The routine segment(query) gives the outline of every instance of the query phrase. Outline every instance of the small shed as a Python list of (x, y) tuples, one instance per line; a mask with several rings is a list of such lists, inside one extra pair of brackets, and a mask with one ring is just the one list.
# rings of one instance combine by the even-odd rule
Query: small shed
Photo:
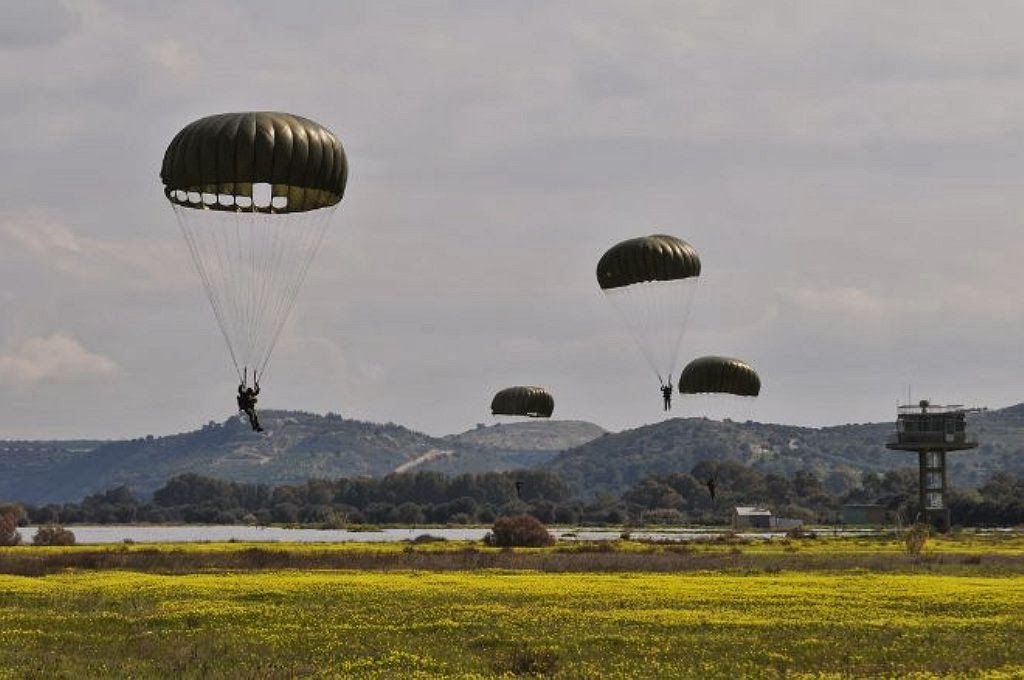
[(772, 528), (772, 515), (770, 510), (765, 508), (753, 506), (735, 506), (732, 517), (732, 524), (734, 529), (757, 528), (769, 529)]

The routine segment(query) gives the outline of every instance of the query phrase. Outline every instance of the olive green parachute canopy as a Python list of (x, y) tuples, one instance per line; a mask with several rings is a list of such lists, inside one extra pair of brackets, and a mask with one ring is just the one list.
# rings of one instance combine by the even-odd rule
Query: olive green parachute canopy
[(699, 276), (701, 269), (700, 259), (696, 251), (690, 244), (676, 237), (658, 234), (630, 239), (617, 244), (604, 253), (597, 266), (597, 280), (602, 289), (607, 290), (643, 282), (681, 279)]
[(550, 417), (553, 411), (554, 405), (553, 397), (543, 388), (534, 386), (513, 386), (500, 391), (492, 398), (491, 409), (493, 415), (505, 415), (539, 417)]
[[(330, 130), (308, 119), (287, 113), (269, 112), (242, 112), (212, 115), (190, 123), (177, 134), (166, 149), (161, 172), (165, 194), (172, 203), (187, 207), (224, 211), (246, 211), (273, 213), (288, 213), (309, 211), (337, 204), (343, 197), (348, 173), (346, 156), (339, 140)], [(269, 185), (269, 196), (254, 195), (253, 185)]]
[(724, 393), (742, 396), (758, 396), (761, 384), (759, 377), (752, 367), (740, 359), (720, 356), (705, 356), (693, 360), (684, 368), (679, 380), (678, 389), (681, 394), (712, 393)]

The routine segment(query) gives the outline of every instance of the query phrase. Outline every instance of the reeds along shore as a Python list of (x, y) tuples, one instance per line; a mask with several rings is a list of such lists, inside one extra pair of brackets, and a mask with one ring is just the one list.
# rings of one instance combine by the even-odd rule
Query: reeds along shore
[(882, 572), (923, 571), (949, 573), (978, 572), (1024, 573), (1024, 534), (933, 537), (923, 546), (910, 546), (905, 538), (897, 535), (861, 538), (820, 538), (811, 533), (802, 538), (757, 539), (731, 535), (687, 542), (598, 541), (563, 541), (549, 548), (489, 548), (474, 542), (431, 540), (426, 533), (420, 540), (395, 544), (292, 544), (222, 543), (47, 547), (22, 546), (0, 550), (0, 573), (37, 577), (70, 569), (132, 571), (167, 574), (182, 574), (218, 570), (238, 571), (335, 569), (382, 571), (409, 570), (440, 571), (466, 571), (482, 569), (529, 570), (544, 572), (687, 572), (702, 571), (751, 572), (864, 570)]

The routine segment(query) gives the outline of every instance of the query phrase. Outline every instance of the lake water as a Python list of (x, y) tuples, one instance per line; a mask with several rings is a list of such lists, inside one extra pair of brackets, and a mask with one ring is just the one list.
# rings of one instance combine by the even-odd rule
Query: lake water
[[(424, 534), (450, 540), (481, 540), (489, 530), (485, 528), (394, 528), (367, 531), (330, 530), (229, 525), (137, 526), (129, 525), (70, 525), (66, 527), (74, 533), (78, 544), (156, 543), (238, 542), (290, 542), (313, 543), (366, 542), (393, 542), (410, 541)], [(708, 531), (631, 531), (631, 536), (637, 539), (682, 541), (711, 538), (723, 532), (717, 529)], [(623, 529), (578, 529), (552, 528), (551, 533), (561, 539), (590, 541), (619, 539)], [(37, 527), (20, 527), (23, 542), (30, 543)], [(785, 533), (775, 532), (745, 534), (757, 538), (783, 537)]]

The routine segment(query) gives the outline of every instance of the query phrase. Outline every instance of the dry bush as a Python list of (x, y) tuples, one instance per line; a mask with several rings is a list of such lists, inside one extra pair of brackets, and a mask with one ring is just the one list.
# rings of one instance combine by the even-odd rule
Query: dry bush
[(556, 548), (556, 552), (561, 553), (606, 553), (615, 552), (618, 548), (614, 542), (606, 540), (592, 541), (582, 542), (570, 545), (564, 545)]
[(544, 547), (554, 544), (555, 540), (541, 521), (530, 515), (519, 515), (517, 516), (501, 516), (496, 519), (488, 538), (488, 544), (499, 547)]
[(904, 538), (904, 543), (908, 554), (915, 555), (919, 555), (925, 546), (930, 536), (930, 526), (923, 524), (916, 524), (908, 530)]
[(0, 513), (0, 546), (9, 546), (18, 545), (21, 541), (21, 535), (17, 530), (17, 516), (12, 512)]
[(801, 526), (795, 526), (786, 531), (786, 535), (787, 539), (816, 539), (817, 535), (815, 532), (806, 530)]
[(430, 543), (447, 542), (446, 538), (440, 536), (436, 536), (428, 534), (421, 534), (410, 540), (413, 543), (419, 544)]
[(510, 674), (516, 676), (536, 676), (547, 677), (555, 673), (558, 668), (559, 662), (558, 650), (551, 648), (532, 647), (526, 643), (519, 643), (513, 648), (496, 652), (495, 657), (492, 662), (492, 670), (501, 675)]
[(33, 545), (42, 546), (55, 546), (74, 545), (76, 541), (76, 537), (72, 531), (65, 529), (62, 525), (54, 524), (47, 524), (49, 525), (40, 526), (32, 539)]

